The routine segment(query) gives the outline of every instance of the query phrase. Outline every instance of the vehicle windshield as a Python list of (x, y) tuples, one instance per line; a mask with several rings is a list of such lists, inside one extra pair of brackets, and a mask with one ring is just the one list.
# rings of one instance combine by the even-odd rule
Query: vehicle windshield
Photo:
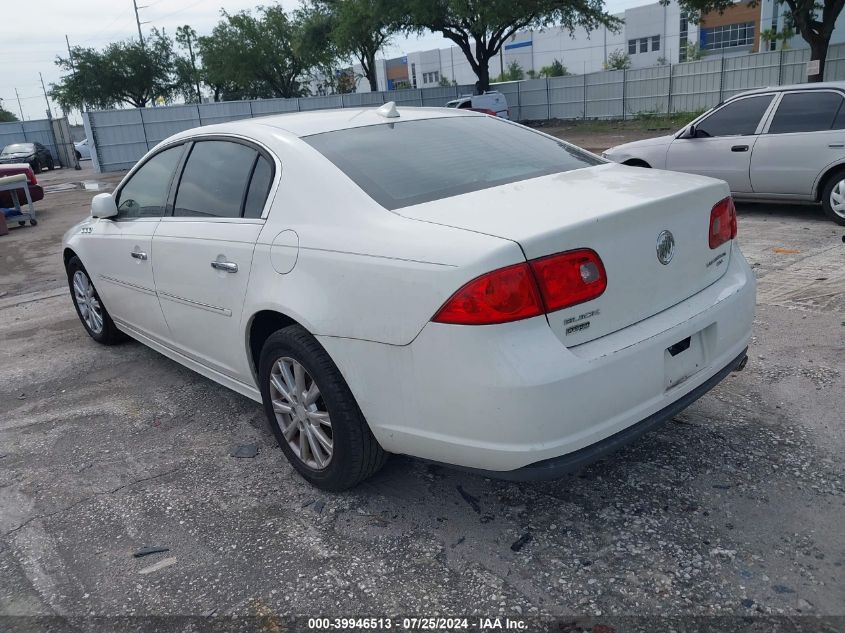
[(7, 145), (1, 152), (3, 154), (31, 153), (35, 150), (34, 145), (30, 143), (19, 143)]
[(460, 100), (455, 100), (447, 103), (445, 107), (450, 108), (456, 108), (460, 102)]
[(332, 162), (378, 203), (391, 210), (548, 175), (596, 165), (603, 161), (575, 147), (522, 127), (488, 116), (480, 117), (450, 117), (383, 124), (347, 129), (308, 136), (303, 139)]

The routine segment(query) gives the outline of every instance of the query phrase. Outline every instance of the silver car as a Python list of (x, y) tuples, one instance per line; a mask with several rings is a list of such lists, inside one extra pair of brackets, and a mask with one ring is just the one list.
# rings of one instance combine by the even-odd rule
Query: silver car
[(845, 82), (830, 82), (759, 89), (738, 94), (713, 108), (675, 134), (620, 145), (607, 150), (602, 156), (614, 161), (634, 166), (658, 168), (710, 176), (727, 182), (735, 198), (755, 201), (794, 202), (820, 202), (828, 216), (840, 225), (845, 225)]

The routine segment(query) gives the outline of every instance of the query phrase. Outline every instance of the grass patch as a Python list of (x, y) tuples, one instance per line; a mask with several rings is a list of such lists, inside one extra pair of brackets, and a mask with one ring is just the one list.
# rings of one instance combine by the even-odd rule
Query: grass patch
[(556, 119), (544, 121), (531, 122), (535, 127), (554, 127), (575, 130), (580, 132), (609, 133), (622, 130), (635, 131), (660, 131), (665, 130), (674, 131), (679, 129), (700, 115), (703, 111), (694, 112), (669, 114), (663, 113), (640, 113), (624, 120), (620, 119), (606, 120), (564, 120)]

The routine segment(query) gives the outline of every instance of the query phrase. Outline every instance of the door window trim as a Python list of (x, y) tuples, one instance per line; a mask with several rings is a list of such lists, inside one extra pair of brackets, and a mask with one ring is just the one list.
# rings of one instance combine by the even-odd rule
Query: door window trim
[[(277, 156), (262, 143), (251, 138), (240, 135), (227, 133), (200, 133), (179, 140), (189, 146), (175, 172), (178, 177), (174, 177), (170, 185), (165, 213), (159, 220), (170, 222), (204, 222), (258, 224), (265, 224), (281, 178), (282, 166)], [(268, 160), (273, 168), (273, 176), (261, 214), (259, 218), (230, 217), (206, 217), (174, 216), (175, 200), (184, 170), (194, 144), (200, 141), (219, 141), (239, 143), (255, 150), (258, 154)], [(241, 212), (248, 191), (250, 182), (248, 182), (241, 204)], [(249, 180), (251, 181), (257, 158), (249, 172)]]
[(731, 99), (717, 105), (710, 111), (702, 115), (683, 128), (676, 136), (675, 140), (679, 140), (680, 135), (693, 124), (698, 125), (727, 106), (737, 102), (751, 98), (771, 96), (772, 98), (767, 108), (761, 117), (755, 130), (752, 134), (744, 135), (731, 135), (708, 137), (702, 137), (701, 140), (705, 140), (723, 138), (736, 138), (759, 135), (763, 133), (763, 129), (767, 126), (772, 113), (774, 104), (779, 102), (779, 94), (775, 91), (769, 91), (767, 92), (755, 93)]
[[(170, 179), (167, 188), (167, 194), (165, 198), (165, 205), (164, 214), (167, 214), (167, 205), (169, 201), (170, 193), (173, 183), (175, 174), (180, 170), (185, 158), (185, 147), (186, 143), (184, 139), (177, 139), (172, 142), (155, 149), (154, 152), (144, 157), (132, 168), (118, 185), (112, 195), (115, 201), (116, 206), (119, 206), (120, 195), (125, 187), (138, 171), (153, 159), (165, 151), (181, 145), (182, 147), (182, 153), (177, 163), (177, 167)], [(155, 217), (121, 218), (118, 216), (109, 219), (116, 222), (160, 221), (165, 215)]]
[[(775, 101), (775, 108), (770, 111), (766, 120), (764, 129), (762, 133), (768, 135), (770, 127), (781, 101), (786, 94), (801, 94), (811, 92), (829, 92), (837, 94), (844, 100), (840, 105), (840, 111), (845, 105), (845, 92), (834, 88), (806, 88), (804, 89), (797, 89), (781, 91), (777, 93)], [(788, 136), (796, 134), (810, 134), (822, 132), (832, 132), (836, 130), (829, 129), (823, 130), (791, 132), (785, 132), (773, 134), (771, 136)]]

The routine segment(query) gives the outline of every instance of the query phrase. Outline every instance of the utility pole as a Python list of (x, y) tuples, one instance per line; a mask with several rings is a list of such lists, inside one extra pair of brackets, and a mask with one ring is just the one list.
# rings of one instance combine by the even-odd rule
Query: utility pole
[(43, 78), (42, 74), (43, 73), (39, 72), (39, 76), (41, 81), (42, 88), (45, 100), (47, 107), (47, 111), (46, 109), (48, 119), (52, 119), (52, 115), (51, 108), (50, 104)]
[(69, 39), (67, 33), (65, 36), (66, 40), (67, 48), (69, 55), (69, 61), (72, 69), (75, 75), (75, 67), (73, 59), (73, 54), (69, 43)]
[[(140, 43), (143, 49), (144, 45), (144, 41), (142, 33), (141, 26), (142, 22), (140, 21), (139, 14), (139, 9), (137, 4), (137, 0), (133, 0), (133, 4)], [(139, 8), (145, 8), (147, 7), (143, 6)]]
[(19, 110), (21, 115), (21, 121), (24, 121), (24, 116), (22, 108), (21, 102), (17, 88), (15, 88), (15, 92), (17, 100), (19, 106)]

